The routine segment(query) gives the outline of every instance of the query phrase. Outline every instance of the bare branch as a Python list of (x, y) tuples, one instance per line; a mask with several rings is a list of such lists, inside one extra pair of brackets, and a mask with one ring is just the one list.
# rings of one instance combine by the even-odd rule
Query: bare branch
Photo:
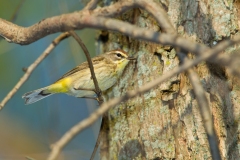
[[(188, 76), (193, 87), (194, 93), (195, 93), (199, 108), (200, 112), (203, 122), (204, 127), (207, 134), (209, 144), (211, 152), (212, 158), (212, 159), (221, 160), (221, 158), (219, 150), (215, 132), (213, 123), (212, 118), (212, 116), (208, 101), (206, 97), (205, 92), (202, 86), (198, 76), (191, 67), (190, 69), (187, 70), (187, 72)], [(179, 57), (182, 63), (187, 60), (187, 55), (180, 52), (179, 53)]]
[(18, 90), (27, 80), (36, 67), (43, 61), (45, 57), (49, 55), (51, 52), (61, 41), (69, 36), (69, 33), (63, 33), (55, 39), (53, 41), (45, 50), (27, 69), (26, 72), (19, 81), (7, 95), (2, 101), (0, 104), (0, 111), (5, 105), (12, 97)]
[(187, 72), (195, 93), (199, 108), (203, 121), (204, 127), (207, 134), (209, 144), (211, 152), (212, 158), (213, 159), (217, 160), (221, 160), (221, 158), (219, 150), (215, 132), (213, 123), (212, 118), (211, 112), (210, 110), (208, 101), (205, 95), (205, 92), (202, 86), (201, 85), (198, 75), (192, 70), (194, 69), (189, 69)]
[(103, 99), (101, 95), (101, 90), (98, 84), (94, 70), (93, 64), (89, 53), (85, 45), (82, 41), (80, 37), (73, 31), (69, 31), (70, 35), (71, 34), (81, 47), (84, 52), (87, 59), (91, 75), (92, 78), (94, 83), (95, 89), (95, 94), (96, 92), (99, 99), (99, 104), (100, 106), (103, 101)]
[[(109, 147), (108, 144), (109, 146), (108, 141), (108, 139), (106, 135), (106, 124), (107, 126), (109, 122), (108, 121), (108, 117), (107, 112), (105, 112), (102, 117), (101, 125), (100, 128), (99, 132), (94, 148), (90, 158), (90, 160), (93, 160), (97, 151), (98, 147), (100, 143), (100, 142), (104, 142), (106, 144), (107, 142), (107, 146), (105, 145), (104, 147), (105, 151), (108, 151), (108, 149), (105, 149)], [(102, 153), (101, 151), (101, 155), (104, 155), (105, 153), (106, 152)]]
[[(110, 6), (97, 9), (93, 11), (88, 11), (90, 10), (85, 9), (79, 12), (69, 13), (71, 14), (65, 14), (45, 19), (29, 27), (21, 27), (10, 22), (0, 18), (0, 35), (10, 42), (14, 42), (15, 43), (24, 45), (29, 44), (37, 40), (46, 36), (54, 33), (67, 31), (77, 29), (81, 29), (85, 27), (84, 23), (85, 23), (90, 15), (100, 16), (113, 17), (122, 13), (134, 7), (134, 2), (132, 1), (127, 1), (123, 3), (122, 2), (114, 3), (116, 4)], [(115, 9), (118, 8), (117, 10)]]
[[(110, 6), (97, 9), (90, 11), (85, 9), (79, 12), (69, 13), (71, 14), (65, 14), (45, 19), (32, 26), (26, 28), (18, 26), (12, 23), (0, 18), (0, 35), (1, 35), (10, 42), (12, 42), (24, 45), (29, 44), (33, 42), (50, 34), (72, 30), (78, 29), (82, 29), (88, 27), (98, 29), (105, 29), (107, 30), (109, 26), (106, 26), (103, 22), (99, 25), (95, 22), (98, 22), (99, 16), (112, 17), (119, 15), (124, 12), (132, 8), (137, 7), (145, 8), (153, 15), (154, 11), (159, 11), (155, 13), (155, 17), (162, 28), (167, 31), (173, 34), (173, 28), (166, 15), (166, 14), (160, 5), (154, 2), (149, 0), (147, 4), (142, 0), (137, 0), (135, 1), (130, 1), (118, 2)], [(113, 31), (120, 31), (119, 27), (123, 28), (126, 23), (123, 22), (119, 25), (117, 20), (113, 23), (117, 22), (118, 28)], [(102, 22), (108, 19), (101, 19), (101, 23)], [(132, 32), (133, 36), (135, 34)], [(112, 30), (111, 28), (108, 29)]]
[[(14, 22), (16, 19), (19, 11), (23, 4), (25, 0), (21, 0), (14, 11), (14, 12), (9, 21), (12, 22)], [(6, 41), (11, 42), (11, 40), (6, 37), (5, 36), (0, 34), (0, 36), (2, 36)], [(1, 38), (0, 40), (2, 40)]]
[(176, 75), (196, 65), (201, 62), (216, 56), (218, 54), (225, 49), (230, 46), (240, 41), (240, 37), (239, 36), (234, 38), (234, 40), (230, 40), (221, 42), (212, 49), (210, 49), (206, 50), (200, 54), (199, 55), (195, 60), (186, 60), (183, 65), (182, 65), (175, 69), (156, 79), (140, 88), (136, 90), (127, 92), (124, 96), (117, 98), (112, 99), (107, 102), (102, 104), (98, 109), (87, 118), (77, 124), (73, 127), (57, 142), (53, 145), (52, 151), (49, 156), (47, 160), (55, 160), (58, 155), (61, 149), (76, 136), (79, 132), (93, 124), (96, 120), (112, 107), (113, 107), (120, 103), (144, 93), (149, 91), (153, 88), (166, 80), (167, 80)]
[[(185, 38), (178, 37), (177, 35), (172, 34), (160, 33), (145, 29), (137, 27), (128, 23), (108, 18), (92, 16), (88, 15), (89, 16), (84, 16), (79, 18), (77, 13), (73, 13), (76, 15), (69, 18), (75, 20), (77, 15), (77, 19), (83, 19), (78, 24), (78, 26), (67, 25), (63, 25), (59, 30), (52, 30), (56, 27), (50, 25), (50, 29), (46, 27), (45, 21), (39, 23), (39, 27), (42, 28), (44, 27), (46, 30), (39, 32), (39, 30), (35, 30), (37, 26), (33, 26), (28, 28), (29, 29), (22, 28), (4, 20), (0, 21), (0, 34), (4, 35), (1, 32), (1, 27), (10, 27), (7, 25), (12, 25), (12, 32), (16, 32), (18, 28), (20, 29), (19, 37), (23, 37), (25, 38), (12, 37), (16, 35), (14, 34), (7, 36), (6, 35), (12, 33), (6, 33), (4, 36), (10, 39), (16, 43), (24, 44), (28, 44), (30, 42), (35, 41), (44, 36), (48, 35), (48, 30), (57, 32), (60, 31), (75, 29), (79, 29), (85, 27), (95, 28), (100, 29), (106, 29), (121, 32), (121, 33), (132, 37), (137, 39), (142, 40), (158, 43), (165, 45), (171, 45), (188, 51), (194, 53), (199, 53), (208, 48), (203, 45), (196, 43), (190, 41)], [(69, 21), (67, 16), (62, 15), (62, 21)], [(29, 37), (25, 37), (22, 33), (30, 31)], [(56, 17), (51, 18), (55, 19)]]
[[(95, 93), (96, 91), (98, 98), (98, 102), (100, 106), (103, 102), (103, 99), (101, 90), (98, 84), (98, 82), (95, 75), (93, 64), (89, 53), (86, 47), (79, 36), (73, 31), (69, 31), (70, 35), (71, 34), (81, 47), (84, 52), (88, 62), (89, 67), (91, 74), (95, 87)], [(97, 140), (93, 151), (90, 159), (92, 160), (94, 157), (96, 153), (100, 140), (102, 129), (103, 122), (102, 123), (101, 121), (101, 125)], [(104, 118), (103, 116), (102, 122), (103, 120)]]
[[(101, 122), (101, 124), (100, 131), (99, 131), (97, 139), (92, 153), (90, 159), (91, 160), (93, 160), (96, 154), (99, 144), (100, 144), (102, 129), (103, 122)], [(103, 120), (103, 119), (102, 118), (102, 120)]]

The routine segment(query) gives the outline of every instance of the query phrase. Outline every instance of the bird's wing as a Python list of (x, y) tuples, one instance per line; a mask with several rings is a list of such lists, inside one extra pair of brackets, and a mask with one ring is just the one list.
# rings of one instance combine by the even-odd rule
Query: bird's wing
[[(88, 68), (88, 62), (85, 62), (81, 64), (69, 71), (62, 76), (62, 77), (57, 80), (58, 81), (64, 78), (74, 74), (87, 68)], [(103, 62), (101, 61), (105, 58), (101, 56), (98, 56), (93, 58), (92, 57), (92, 61), (94, 65), (99, 64), (97, 63)]]

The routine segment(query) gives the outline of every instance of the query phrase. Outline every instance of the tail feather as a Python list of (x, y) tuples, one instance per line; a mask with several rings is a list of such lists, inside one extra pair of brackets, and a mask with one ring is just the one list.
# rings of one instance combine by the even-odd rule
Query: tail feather
[(25, 93), (25, 94), (21, 97), (25, 99), (25, 104), (31, 104), (36, 102), (53, 94), (54, 93), (44, 93), (44, 91), (47, 92), (45, 91), (49, 88), (48, 87), (44, 87), (46, 88), (43, 88), (36, 90)]

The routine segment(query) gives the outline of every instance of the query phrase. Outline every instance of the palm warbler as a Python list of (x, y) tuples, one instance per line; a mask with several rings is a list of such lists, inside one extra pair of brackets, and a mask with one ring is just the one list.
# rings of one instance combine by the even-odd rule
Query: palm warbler
[[(95, 87), (91, 75), (90, 70), (88, 66), (88, 62), (85, 62), (71, 70), (65, 74), (58, 80), (53, 84), (43, 88), (26, 93), (21, 97), (25, 99), (25, 104), (30, 104), (38, 101), (53, 94), (58, 93), (65, 93), (72, 96), (79, 97), (84, 97), (93, 96)], [(125, 68), (129, 61), (135, 59), (129, 57), (125, 51), (121, 50), (115, 50), (105, 53), (93, 58), (92, 59), (95, 74), (98, 81), (99, 86), (102, 91), (105, 91), (114, 85), (123, 72)]]

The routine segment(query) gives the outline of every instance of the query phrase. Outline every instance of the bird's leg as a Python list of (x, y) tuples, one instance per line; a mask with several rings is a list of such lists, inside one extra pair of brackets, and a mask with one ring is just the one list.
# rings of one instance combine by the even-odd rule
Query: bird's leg
[(98, 97), (101, 96), (101, 91), (98, 91), (95, 89), (81, 88), (75, 88), (74, 86), (74, 90), (80, 90), (91, 91), (95, 93)]
[(74, 86), (74, 90), (79, 90), (92, 91), (96, 93), (96, 90), (94, 89), (82, 88), (75, 88)]
[(94, 92), (97, 96), (97, 98), (95, 97), (87, 97), (89, 96), (79, 97), (82, 98), (87, 98), (97, 100), (98, 102), (102, 101), (98, 98), (102, 95), (102, 92), (100, 91), (98, 91), (95, 89), (81, 88), (76, 88), (74, 87), (75, 90), (81, 90), (90, 91)]

